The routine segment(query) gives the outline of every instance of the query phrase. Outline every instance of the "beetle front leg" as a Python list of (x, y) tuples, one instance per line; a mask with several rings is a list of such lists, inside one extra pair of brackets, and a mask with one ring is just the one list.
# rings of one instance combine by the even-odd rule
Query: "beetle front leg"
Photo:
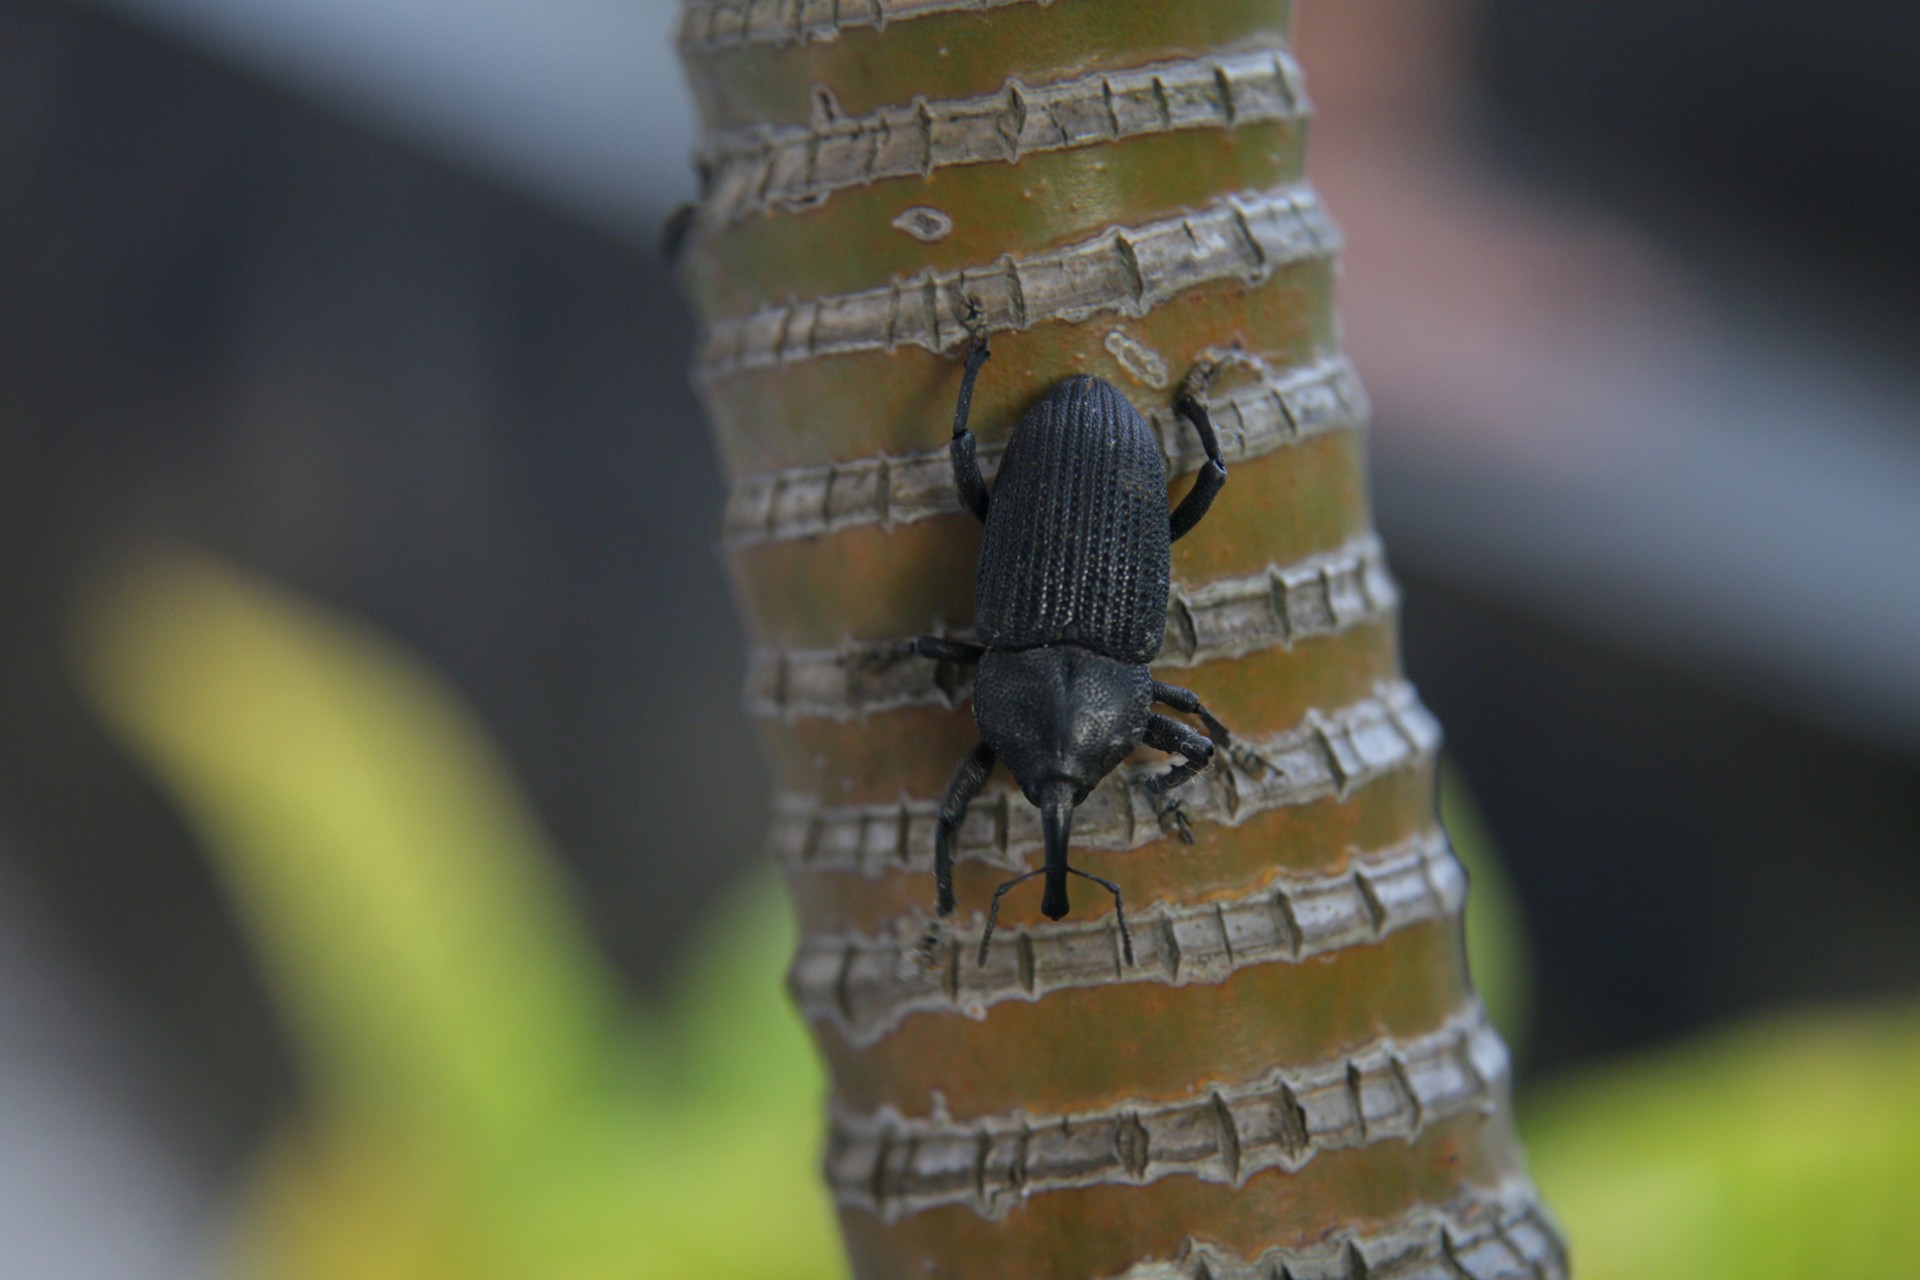
[(1209, 460), (1199, 472), (1193, 487), (1170, 517), (1171, 540), (1177, 541), (1193, 529), (1206, 514), (1226, 483), (1227, 472), (1215, 430), (1206, 403), (1206, 387), (1217, 367), (1209, 363), (1194, 367), (1183, 382), (1175, 402), (1175, 411), (1193, 424)]
[(1152, 748), (1183, 756), (1183, 762), (1165, 774), (1145, 783), (1164, 833), (1177, 836), (1185, 843), (1193, 843), (1191, 827), (1179, 800), (1167, 794), (1186, 783), (1210, 765), (1214, 754), (1214, 743), (1188, 726), (1156, 712), (1151, 716), (1143, 742)]
[(1204, 705), (1196, 694), (1183, 688), (1156, 681), (1152, 684), (1152, 698), (1154, 702), (1167, 706), (1183, 713), (1198, 716), (1206, 726), (1216, 746), (1229, 746), (1232, 742), (1232, 733)]
[(953, 840), (969, 806), (982, 789), (997, 760), (996, 752), (984, 741), (980, 741), (963, 760), (954, 775), (938, 812), (935, 840), (935, 871), (938, 915), (943, 918), (953, 915), (956, 907), (953, 885)]
[(984, 523), (989, 508), (990, 494), (979, 468), (975, 439), (968, 426), (974, 385), (981, 368), (991, 357), (988, 335), (983, 325), (979, 324), (978, 304), (974, 303), (969, 318), (973, 336), (965, 361), (963, 377), (955, 412), (950, 453), (955, 483), (963, 506)]
[(1183, 756), (1183, 763), (1148, 783), (1149, 790), (1162, 793), (1177, 789), (1210, 766), (1215, 752), (1213, 742), (1188, 726), (1156, 712), (1149, 720), (1149, 726), (1143, 740), (1147, 746)]
[(1203, 721), (1217, 748), (1227, 749), (1233, 762), (1250, 775), (1258, 777), (1269, 771), (1272, 766), (1245, 742), (1237, 742), (1224, 724), (1217, 719), (1191, 691), (1156, 681), (1153, 685), (1153, 700), (1183, 713), (1197, 716)]

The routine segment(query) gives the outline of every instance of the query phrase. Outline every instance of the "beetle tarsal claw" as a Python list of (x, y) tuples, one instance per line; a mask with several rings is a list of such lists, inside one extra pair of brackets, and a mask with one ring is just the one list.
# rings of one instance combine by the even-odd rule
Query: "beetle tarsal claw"
[(902, 980), (931, 977), (943, 967), (954, 944), (954, 933), (944, 918), (936, 917), (931, 920), (916, 942), (902, 952), (897, 975)]
[(1218, 361), (1206, 360), (1193, 366), (1182, 381), (1177, 399), (1206, 404), (1211, 384), (1223, 366)]
[[(920, 639), (906, 639), (886, 645), (875, 645), (869, 649), (856, 649), (845, 656), (846, 665), (864, 672), (883, 672), (920, 656)], [(939, 658), (926, 658), (931, 662), (939, 662)]]
[(1251, 747), (1236, 741), (1229, 749), (1229, 755), (1235, 765), (1243, 772), (1253, 777), (1261, 777), (1272, 771), (1271, 763)]
[(986, 322), (984, 305), (978, 295), (967, 295), (964, 300), (966, 305), (961, 322), (977, 348), (988, 351), (989, 330)]
[(1165, 835), (1176, 837), (1184, 844), (1195, 844), (1190, 821), (1185, 812), (1180, 798), (1155, 791), (1150, 793), (1153, 799), (1153, 805), (1160, 828)]
[(916, 640), (902, 640), (885, 645), (872, 647), (849, 656), (851, 664), (869, 671), (885, 670), (917, 655)]

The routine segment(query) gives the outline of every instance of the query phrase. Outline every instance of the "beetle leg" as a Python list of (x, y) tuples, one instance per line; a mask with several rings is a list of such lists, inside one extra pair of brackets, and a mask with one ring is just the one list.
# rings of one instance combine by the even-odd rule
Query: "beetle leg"
[(1236, 741), (1231, 733), (1200, 701), (1192, 692), (1176, 686), (1167, 685), (1156, 681), (1153, 685), (1153, 700), (1181, 712), (1198, 716), (1205, 724), (1216, 746), (1226, 748), (1232, 761), (1248, 774), (1257, 777), (1265, 775), (1273, 766), (1245, 743)]
[(1195, 367), (1183, 382), (1175, 403), (1176, 411), (1192, 424), (1200, 438), (1208, 458), (1198, 475), (1193, 487), (1170, 517), (1170, 537), (1176, 541), (1192, 530), (1206, 514), (1226, 482), (1227, 472), (1218, 440), (1205, 400), (1205, 386), (1215, 368), (1209, 364)]
[(983, 346), (987, 343), (989, 333), (985, 318), (985, 310), (979, 295), (969, 294), (965, 297), (966, 309), (963, 319), (964, 326), (975, 342)]
[(1169, 793), (1189, 781), (1210, 764), (1214, 753), (1213, 743), (1184, 724), (1157, 713), (1150, 717), (1148, 728), (1143, 740), (1146, 745), (1184, 757), (1183, 762), (1165, 774), (1147, 781), (1146, 788), (1163, 832), (1188, 844), (1194, 843), (1191, 827), (1180, 800)]
[(1152, 748), (1182, 755), (1183, 762), (1165, 774), (1148, 780), (1145, 784), (1163, 831), (1169, 835), (1175, 835), (1185, 843), (1193, 843), (1190, 825), (1179, 801), (1167, 794), (1189, 781), (1211, 764), (1214, 753), (1214, 743), (1188, 726), (1156, 712), (1151, 716), (1143, 742)]
[(904, 954), (896, 971), (898, 976), (904, 980), (935, 975), (942, 966), (954, 943), (952, 931), (944, 918), (936, 916), (931, 920), (913, 947)]
[(951, 916), (955, 910), (953, 883), (953, 839), (969, 806), (982, 789), (996, 762), (996, 753), (983, 740), (964, 758), (954, 775), (939, 810), (935, 844), (935, 869), (938, 916)]
[(975, 439), (968, 426), (974, 385), (981, 368), (992, 356), (984, 326), (974, 330), (973, 339), (966, 355), (963, 376), (955, 411), (950, 453), (955, 483), (963, 506), (984, 523), (988, 511), (990, 495), (979, 468)]
[(965, 676), (955, 668), (971, 668), (977, 665), (987, 652), (985, 646), (938, 636), (922, 636), (871, 648), (850, 658), (847, 664), (872, 673), (885, 672), (897, 664), (915, 657), (924, 658), (938, 664), (933, 675), (933, 685), (952, 703), (965, 687)]
[(1145, 744), (1156, 749), (1179, 754), (1184, 758), (1183, 763), (1147, 784), (1150, 791), (1164, 793), (1180, 787), (1209, 766), (1215, 753), (1213, 742), (1188, 726), (1156, 712), (1151, 716), (1143, 740)]
[(670, 266), (677, 265), (691, 239), (698, 220), (699, 204), (688, 202), (680, 205), (671, 213), (663, 225), (659, 237), (657, 248), (660, 258)]
[(1198, 716), (1206, 726), (1216, 746), (1227, 746), (1232, 744), (1232, 733), (1203, 704), (1197, 696), (1189, 690), (1155, 681), (1152, 686), (1152, 700), (1184, 713)]
[(908, 659), (917, 657), (964, 666), (976, 666), (986, 652), (985, 646), (939, 636), (920, 636), (872, 648), (857, 657), (858, 664), (869, 670), (883, 670)]
[(1249, 745), (1243, 741), (1230, 746), (1229, 755), (1233, 763), (1251, 777), (1260, 778), (1272, 771), (1274, 767), (1270, 761)]
[(923, 658), (969, 666), (978, 664), (986, 651), (982, 645), (935, 636), (922, 636), (908, 642), (912, 653)]
[(1185, 813), (1182, 800), (1177, 797), (1150, 790), (1149, 794), (1155, 813), (1156, 819), (1164, 835), (1176, 838), (1183, 844), (1192, 845), (1195, 841), (1190, 820)]

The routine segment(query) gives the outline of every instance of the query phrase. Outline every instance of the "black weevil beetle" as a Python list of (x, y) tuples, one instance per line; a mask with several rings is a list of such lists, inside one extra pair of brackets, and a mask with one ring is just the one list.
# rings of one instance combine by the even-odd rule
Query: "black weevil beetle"
[(958, 767), (938, 812), (935, 858), (938, 916), (943, 920), (955, 912), (952, 844), (959, 824), (996, 763), (1004, 763), (1042, 816), (1045, 865), (1000, 886), (993, 897), (979, 955), (984, 965), (1002, 895), (1031, 877), (1046, 876), (1041, 911), (1055, 921), (1069, 914), (1067, 877), (1078, 875), (1112, 892), (1127, 964), (1134, 958), (1119, 885), (1068, 865), (1067, 850), (1074, 808), (1140, 744), (1182, 756), (1184, 762), (1149, 783), (1164, 825), (1174, 821), (1189, 840), (1177, 803), (1164, 797), (1210, 765), (1217, 744), (1194, 729), (1152, 709), (1155, 702), (1201, 719), (1222, 747), (1231, 743), (1228, 732), (1191, 691), (1154, 681), (1148, 668), (1163, 644), (1170, 588), (1170, 546), (1202, 520), (1228, 476), (1201, 389), (1207, 370), (1197, 370), (1182, 385), (1175, 410), (1193, 424), (1209, 457), (1190, 493), (1169, 516), (1166, 472), (1159, 441), (1121, 391), (1099, 377), (1075, 374), (1058, 383), (1025, 414), (1007, 444), (991, 494), (981, 474), (968, 421), (975, 379), (991, 354), (985, 332), (976, 331), (965, 362), (950, 444), (953, 475), (962, 502), (985, 526), (974, 591), (977, 645), (928, 635), (900, 647), (924, 658), (977, 666), (972, 702), (981, 740)]

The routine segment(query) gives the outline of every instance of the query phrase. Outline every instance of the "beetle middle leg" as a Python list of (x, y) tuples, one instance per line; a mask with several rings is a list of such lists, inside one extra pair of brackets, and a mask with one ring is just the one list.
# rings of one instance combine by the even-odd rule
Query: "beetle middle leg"
[(977, 665), (986, 652), (983, 645), (936, 636), (927, 635), (900, 642), (887, 652), (889, 657), (917, 656), (935, 661), (950, 662), (965, 666)]
[(940, 636), (927, 635), (898, 641), (871, 649), (856, 659), (857, 665), (871, 672), (882, 672), (901, 662), (917, 656), (943, 665), (934, 674), (934, 684), (952, 700), (960, 688), (961, 676), (948, 668), (977, 666), (986, 653), (985, 646)]
[(1143, 742), (1152, 748), (1183, 756), (1183, 762), (1165, 774), (1147, 781), (1146, 787), (1154, 801), (1157, 816), (1165, 833), (1178, 836), (1184, 843), (1193, 843), (1191, 828), (1178, 799), (1167, 794), (1185, 784), (1211, 764), (1215, 751), (1214, 742), (1188, 726), (1161, 714), (1151, 715)]

